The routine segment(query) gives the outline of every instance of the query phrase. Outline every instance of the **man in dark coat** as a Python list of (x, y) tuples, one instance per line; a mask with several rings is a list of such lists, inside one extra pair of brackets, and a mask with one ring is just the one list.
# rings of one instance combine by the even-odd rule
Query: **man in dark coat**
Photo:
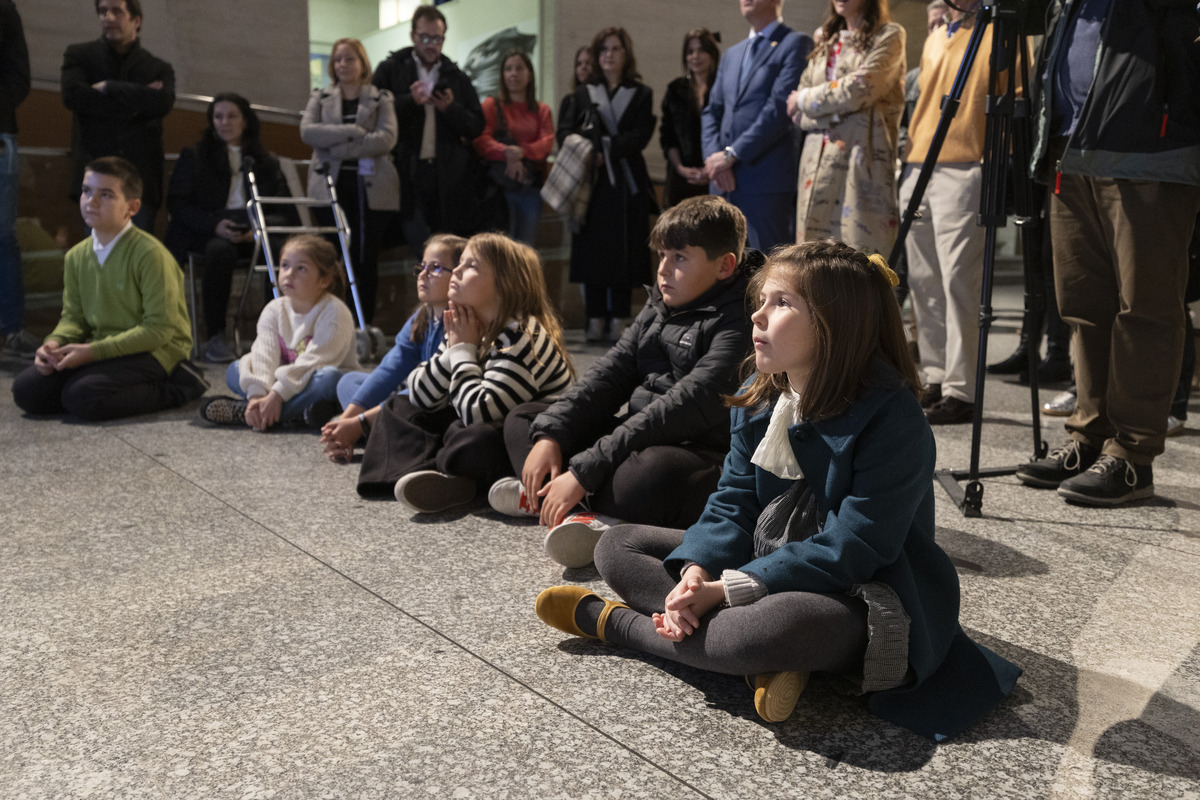
[(484, 116), (477, 94), (468, 77), (448, 58), (441, 54), (447, 28), (444, 16), (432, 6), (421, 5), (413, 15), (411, 37), (414, 46), (393, 53), (377, 67), (372, 82), (378, 87), (393, 92), (400, 136), (393, 157), (400, 176), (401, 212), (406, 240), (416, 248), (433, 232), (470, 236), (482, 227), (481, 211), (476, 190), (476, 157), (472, 143), (484, 130)]
[(134, 164), (144, 181), (141, 209), (132, 220), (136, 226), (152, 232), (155, 218), (162, 199), (163, 175), (163, 143), (162, 120), (172, 109), (175, 97), (175, 81), (172, 67), (140, 46), (139, 37), (142, 20), (140, 0), (94, 0), (102, 28), (101, 37), (94, 41), (70, 45), (65, 51), (61, 74), (61, 92), (64, 105), (74, 113), (72, 133), (72, 153), (74, 166), (73, 197), (78, 197), (85, 165), (96, 158), (113, 155), (122, 157)]
[(29, 358), (40, 344), (37, 338), (22, 329), (24, 310), (24, 294), (21, 256), (15, 229), (19, 188), (16, 109), (30, 92), (30, 70), (28, 52), (20, 16), (11, 0), (0, 0), (0, 338), (3, 342), (0, 352), (7, 355)]

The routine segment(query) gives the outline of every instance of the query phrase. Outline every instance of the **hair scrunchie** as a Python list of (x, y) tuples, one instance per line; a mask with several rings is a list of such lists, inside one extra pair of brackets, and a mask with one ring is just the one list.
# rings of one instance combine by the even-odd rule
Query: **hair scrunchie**
[(879, 254), (873, 254), (868, 257), (870, 262), (878, 269), (880, 273), (888, 282), (890, 286), (894, 287), (899, 284), (899, 279), (896, 273), (889, 266), (885, 258)]

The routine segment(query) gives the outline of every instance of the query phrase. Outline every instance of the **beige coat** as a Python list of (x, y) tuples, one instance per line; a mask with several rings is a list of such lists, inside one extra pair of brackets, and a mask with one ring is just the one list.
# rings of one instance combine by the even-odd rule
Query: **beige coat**
[(793, 120), (806, 132), (799, 172), (797, 207), (797, 241), (828, 238), (839, 239), (864, 252), (889, 254), (898, 227), (896, 173), (898, 126), (904, 103), (905, 29), (891, 22), (880, 29), (864, 49), (855, 44), (853, 34), (841, 31), (842, 50), (837, 60), (835, 81), (826, 81), (827, 50), (820, 41), (799, 83), (798, 111)]
[[(314, 147), (313, 164), (328, 163), (335, 178), (343, 159), (368, 159), (373, 163), (372, 174), (364, 175), (368, 208), (372, 210), (399, 211), (399, 178), (390, 153), (397, 140), (398, 130), (392, 93), (368, 84), (361, 88), (355, 124), (351, 125), (342, 123), (342, 93), (336, 85), (313, 91), (302, 118), (300, 128), (301, 139)], [(324, 176), (310, 167), (308, 179), (308, 195), (315, 199), (328, 201), (330, 196)]]

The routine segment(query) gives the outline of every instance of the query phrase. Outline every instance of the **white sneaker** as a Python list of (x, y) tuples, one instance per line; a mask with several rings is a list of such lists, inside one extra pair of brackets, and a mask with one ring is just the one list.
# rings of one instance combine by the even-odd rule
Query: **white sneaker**
[(602, 534), (617, 521), (588, 512), (581, 512), (569, 516), (561, 523), (549, 531), (544, 540), (545, 551), (552, 560), (568, 568), (580, 568), (592, 563), (594, 550)]
[(507, 516), (523, 518), (540, 516), (538, 511), (532, 509), (523, 485), (519, 479), (514, 477), (507, 477), (499, 480), (492, 485), (488, 493), (488, 502), (494, 510)]
[(1064, 391), (1055, 396), (1051, 401), (1042, 404), (1042, 412), (1048, 416), (1063, 417), (1069, 416), (1073, 413), (1077, 399), (1076, 393), (1072, 391)]
[(1170, 436), (1177, 435), (1183, 432), (1185, 427), (1185, 421), (1173, 415), (1169, 415), (1165, 435)]
[(586, 343), (595, 343), (600, 342), (604, 339), (605, 329), (605, 320), (601, 318), (588, 318), (585, 336)]
[(620, 340), (628, 326), (632, 322), (632, 318), (612, 318), (609, 322), (608, 336), (610, 343), (616, 343)]
[(474, 498), (476, 489), (475, 481), (471, 479), (445, 474), (435, 470), (423, 470), (406, 474), (398, 480), (394, 488), (394, 493), (397, 500), (417, 512), (432, 513), (468, 503)]

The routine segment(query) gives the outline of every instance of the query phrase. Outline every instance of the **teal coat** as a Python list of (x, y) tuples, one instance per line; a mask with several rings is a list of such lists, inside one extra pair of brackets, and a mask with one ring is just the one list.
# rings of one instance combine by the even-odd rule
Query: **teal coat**
[(898, 376), (888, 367), (876, 373), (875, 384), (842, 415), (826, 421), (797, 424), (788, 430), (796, 458), (811, 486), (824, 519), (823, 531), (807, 540), (789, 543), (764, 558), (753, 557), (753, 531), (760, 512), (791, 483), (753, 465), (749, 460), (766, 432), (772, 410), (734, 409), (731, 415), (731, 447), (717, 491), (711, 496), (701, 519), (686, 532), (683, 543), (664, 562), (675, 573), (687, 562), (695, 561), (715, 576), (725, 569), (738, 569), (760, 578), (770, 592), (848, 593), (854, 585), (880, 580), (894, 589), (911, 619), (908, 657), (913, 679), (900, 687), (867, 695), (873, 713), (925, 736), (940, 740), (957, 734), (1012, 692), (1021, 669), (968, 638), (958, 623), (960, 595), (956, 569), (935, 540), (933, 478), (936, 453), (932, 433), (915, 396), (899, 386)]

